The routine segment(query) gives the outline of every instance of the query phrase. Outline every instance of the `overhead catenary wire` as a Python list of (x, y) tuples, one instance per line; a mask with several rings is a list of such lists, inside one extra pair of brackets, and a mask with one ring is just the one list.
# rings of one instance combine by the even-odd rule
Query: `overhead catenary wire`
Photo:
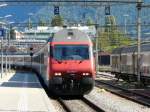
[(77, 5), (86, 6), (84, 5), (89, 6), (104, 6), (108, 4), (109, 3), (111, 5), (118, 5), (119, 3), (119, 5), (123, 4), (121, 5), (128, 4), (137, 4), (137, 1), (135, 0), (0, 0), (0, 3), (6, 3), (10, 5), (8, 6), (15, 5), (21, 5), (28, 6), (32, 5), (30, 6), (39, 5), (51, 5), (66, 6), (72, 6), (76, 5), (75, 6)]
[(53, 3), (51, 2), (56, 3), (56, 2), (59, 3), (57, 2), (64, 3), (72, 3), (70, 2), (79, 3), (86, 3), (84, 2), (91, 3), (95, 2), (98, 3), (129, 3), (134, 4), (138, 3), (137, 0), (0, 0), (0, 2), (6, 2), (15, 3), (13, 2), (17, 3), (30, 2), (31, 3), (32, 2), (36, 3), (34, 2), (38, 3), (43, 2), (48, 2)]

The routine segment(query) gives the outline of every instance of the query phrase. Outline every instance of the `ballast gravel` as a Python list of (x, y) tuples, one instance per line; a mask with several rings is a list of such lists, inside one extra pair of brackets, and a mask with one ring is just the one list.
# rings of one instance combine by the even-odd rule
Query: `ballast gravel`
[(105, 111), (108, 112), (150, 112), (150, 108), (146, 106), (141, 105), (132, 101), (128, 100), (124, 98), (122, 98), (109, 92), (104, 90), (105, 89), (102, 89), (95, 87), (91, 93), (87, 95), (84, 96), (95, 104), (97, 105)]

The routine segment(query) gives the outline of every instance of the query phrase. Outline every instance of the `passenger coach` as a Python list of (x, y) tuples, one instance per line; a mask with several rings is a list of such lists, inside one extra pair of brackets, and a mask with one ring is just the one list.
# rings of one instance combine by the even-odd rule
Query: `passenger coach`
[[(138, 65), (137, 60), (138, 62), (137, 55), (137, 47), (135, 44), (134, 46), (130, 46), (126, 47), (118, 48), (114, 50), (113, 51), (111, 56), (111, 60), (112, 72), (113, 73), (118, 77), (122, 78), (126, 80), (133, 81), (137, 80), (137, 71)], [(146, 43), (141, 45), (141, 49), (140, 66), (141, 66), (140, 69), (141, 81), (142, 79), (143, 83), (149, 83), (150, 85), (150, 43)]]

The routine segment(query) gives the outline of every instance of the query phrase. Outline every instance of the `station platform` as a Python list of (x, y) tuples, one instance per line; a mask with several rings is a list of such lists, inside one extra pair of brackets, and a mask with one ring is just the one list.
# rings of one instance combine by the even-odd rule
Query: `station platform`
[(36, 75), (36, 74), (28, 72), (13, 72), (9, 73), (6, 73), (8, 74), (2, 77), (4, 78), (0, 78), (0, 112), (55, 112), (55, 108), (54, 107), (50, 101), (49, 98), (42, 87)]

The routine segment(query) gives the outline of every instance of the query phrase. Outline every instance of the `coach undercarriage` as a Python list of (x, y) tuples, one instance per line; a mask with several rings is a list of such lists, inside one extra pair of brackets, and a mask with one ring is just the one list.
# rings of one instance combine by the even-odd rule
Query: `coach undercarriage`
[[(137, 75), (135, 74), (121, 73), (117, 72), (113, 72), (111, 73), (116, 75), (115, 76), (118, 80), (121, 79), (122, 79), (128, 82), (137, 82), (138, 78), (137, 80)], [(141, 75), (141, 83), (143, 83), (145, 85), (150, 85), (150, 77), (149, 76), (145, 76)]]

